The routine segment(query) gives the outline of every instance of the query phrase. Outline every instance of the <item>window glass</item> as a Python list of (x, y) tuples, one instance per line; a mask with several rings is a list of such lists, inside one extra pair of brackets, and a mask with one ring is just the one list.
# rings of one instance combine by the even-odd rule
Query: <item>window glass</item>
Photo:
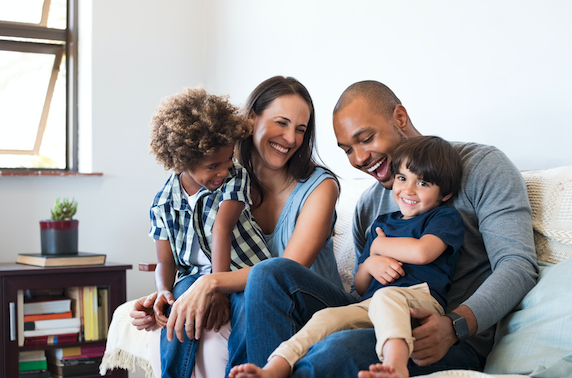
[(54, 33), (53, 29), (66, 29), (67, 21), (67, 0), (48, 0), (44, 1), (30, 0), (0, 0), (0, 169), (11, 168), (23, 168), (68, 169), (68, 100), (67, 69), (65, 53), (68, 33), (58, 32)]

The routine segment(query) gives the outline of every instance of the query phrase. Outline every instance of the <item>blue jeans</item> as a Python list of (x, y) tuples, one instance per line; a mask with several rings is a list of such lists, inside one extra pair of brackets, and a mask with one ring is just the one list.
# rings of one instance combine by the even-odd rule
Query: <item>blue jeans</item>
[[(161, 330), (161, 338), (160, 345), (162, 377), (173, 378), (186, 378), (191, 376), (195, 362), (195, 355), (198, 345), (198, 340), (190, 339), (184, 333), (184, 342), (179, 342), (175, 335), (171, 342), (168, 341), (166, 328)], [(194, 274), (186, 277), (176, 284), (173, 290), (173, 295), (176, 301), (200, 276), (200, 274)], [(167, 317), (170, 312), (170, 306), (167, 312)]]
[[(302, 327), (315, 312), (326, 307), (340, 306), (357, 302), (354, 298), (325, 279), (299, 264), (287, 259), (273, 258), (255, 265), (250, 272), (245, 292), (246, 333), (243, 329), (233, 329), (232, 333), (240, 332), (249, 336), (240, 340), (246, 345), (246, 351), (247, 361), (263, 367), (268, 357), (281, 342), (288, 339)], [(367, 370), (370, 364), (379, 362), (375, 349), (375, 335), (373, 329), (362, 329), (337, 332), (312, 347), (306, 356), (297, 363), (292, 377), (321, 377), (330, 376), (355, 378), (360, 370)], [(419, 367), (410, 362), (410, 375), (426, 374), (436, 371), (455, 368), (477, 370), (483, 370), (484, 358), (477, 353), (465, 342), (457, 346), (453, 346), (442, 360), (428, 367)], [(231, 354), (229, 364), (241, 363), (245, 361), (234, 360)], [(241, 348), (233, 345), (235, 351)]]
[[(184, 334), (184, 343), (180, 343), (176, 337), (170, 343), (167, 338), (166, 328), (161, 331), (160, 347), (162, 378), (186, 378), (191, 377), (195, 363), (195, 356), (198, 345), (198, 340), (190, 339)], [(235, 328), (240, 329), (245, 326), (244, 307), (244, 292), (236, 293), (230, 295), (231, 328), (234, 330)], [(200, 273), (183, 278), (174, 288), (173, 293), (176, 300), (200, 277)], [(234, 352), (232, 345), (240, 345), (244, 342), (245, 334), (243, 334), (231, 332), (233, 344), (229, 338), (229, 355)], [(236, 354), (238, 358), (245, 359), (247, 356), (241, 356), (239, 350)]]
[(356, 301), (353, 297), (330, 282), (307, 268), (291, 260), (282, 258), (272, 258), (256, 264), (250, 271), (244, 295), (244, 315), (241, 322), (234, 324), (229, 341), (229, 367), (242, 363), (250, 362), (260, 366), (264, 366), (268, 357), (281, 342), (288, 339), (302, 327), (315, 312), (327, 307), (347, 305)]
[[(356, 329), (336, 332), (310, 348), (308, 352), (295, 366), (292, 377), (321, 377), (332, 376), (334, 371), (336, 377), (350, 377), (355, 378), (360, 370), (368, 370), (370, 365), (379, 362), (375, 349), (376, 340), (373, 329)], [(479, 355), (468, 343), (464, 342), (451, 347), (443, 359), (431, 365), (423, 367), (417, 366), (410, 360), (408, 365), (410, 376), (426, 375), (434, 372), (452, 369), (462, 369), (484, 371), (485, 358)]]

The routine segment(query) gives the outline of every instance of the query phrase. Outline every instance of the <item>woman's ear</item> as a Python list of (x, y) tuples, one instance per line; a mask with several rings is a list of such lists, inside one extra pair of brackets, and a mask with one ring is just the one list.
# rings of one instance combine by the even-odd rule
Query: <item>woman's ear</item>
[(256, 115), (253, 109), (251, 109), (248, 115), (249, 120), (250, 119), (254, 119), (255, 115)]

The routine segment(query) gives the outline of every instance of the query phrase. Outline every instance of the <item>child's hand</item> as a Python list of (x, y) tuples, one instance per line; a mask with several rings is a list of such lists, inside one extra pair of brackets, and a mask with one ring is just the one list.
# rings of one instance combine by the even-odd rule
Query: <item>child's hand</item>
[(365, 267), (370, 275), (380, 283), (386, 285), (405, 275), (405, 272), (402, 267), (402, 263), (392, 258), (384, 256), (371, 256), (363, 263), (367, 265)]
[(139, 330), (153, 331), (158, 328), (155, 318), (154, 314), (153, 307), (157, 294), (155, 292), (145, 297), (139, 298), (134, 304), (132, 311), (130, 313), (132, 320), (132, 324)]
[(385, 233), (383, 231), (379, 226), (375, 230), (377, 234), (377, 236), (373, 241), (370, 247), (370, 255), (384, 256), (383, 255), (383, 242), (386, 237)]
[(162, 328), (166, 326), (168, 319), (165, 315), (165, 308), (167, 304), (172, 306), (175, 301), (173, 296), (171, 292), (166, 290), (157, 292), (157, 297), (153, 306), (153, 311), (154, 309), (156, 323)]
[(215, 293), (212, 298), (209, 310), (205, 314), (203, 324), (205, 324), (205, 329), (210, 330), (214, 328), (215, 332), (219, 331), (220, 327), (228, 322), (230, 318), (230, 302), (226, 294), (220, 293)]

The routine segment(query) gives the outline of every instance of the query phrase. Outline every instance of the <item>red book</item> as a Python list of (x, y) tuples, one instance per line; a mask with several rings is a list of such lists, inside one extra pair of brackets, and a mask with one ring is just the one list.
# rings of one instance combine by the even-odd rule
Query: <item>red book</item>
[(26, 337), (24, 340), (24, 345), (50, 345), (59, 344), (63, 343), (76, 342), (78, 338), (78, 333), (72, 333), (74, 334), (52, 335), (46, 336)]
[(24, 322), (30, 322), (39, 320), (43, 320), (62, 319), (72, 318), (72, 314), (71, 310), (66, 312), (58, 313), (44, 314), (40, 314), (24, 315)]

